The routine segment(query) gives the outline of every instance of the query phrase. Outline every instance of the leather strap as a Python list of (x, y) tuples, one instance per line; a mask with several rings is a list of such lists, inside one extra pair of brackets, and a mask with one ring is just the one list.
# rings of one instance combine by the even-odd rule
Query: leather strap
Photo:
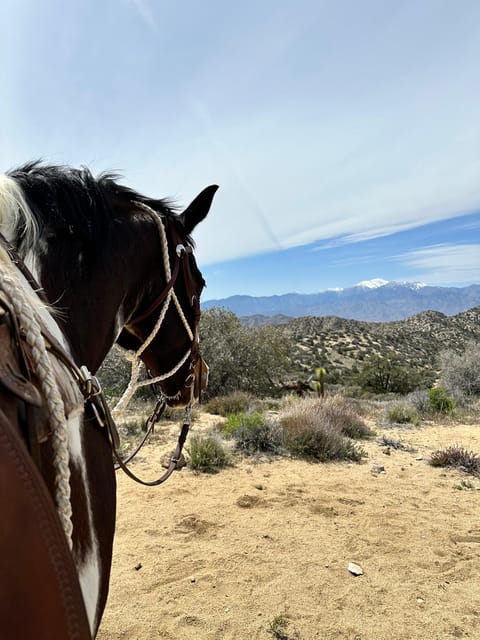
[(50, 495), (24, 444), (1, 409), (0, 411), (0, 467), (1, 471), (0, 498), (2, 521), (0, 528), (0, 547), (2, 551), (0, 559), (0, 626), (2, 640), (92, 640), (76, 571), (66, 539)]

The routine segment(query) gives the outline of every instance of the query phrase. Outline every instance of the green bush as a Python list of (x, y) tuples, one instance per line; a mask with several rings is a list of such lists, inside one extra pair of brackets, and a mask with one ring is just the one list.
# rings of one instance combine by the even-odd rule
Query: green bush
[(391, 405), (387, 408), (387, 418), (388, 422), (396, 424), (411, 424), (416, 426), (419, 424), (420, 420), (418, 413), (415, 408), (409, 405), (396, 403)]
[(235, 437), (236, 432), (240, 429), (253, 429), (261, 427), (265, 424), (265, 417), (259, 411), (254, 411), (250, 413), (243, 412), (231, 414), (227, 416), (227, 421), (222, 425), (221, 430), (223, 436), (228, 438)]
[(256, 411), (249, 413), (241, 413), (229, 415), (226, 422), (221, 428), (222, 436), (235, 439), (235, 448), (245, 453), (250, 454), (261, 452), (274, 452), (278, 450), (280, 446), (280, 440), (278, 427), (265, 419), (264, 415)]
[[(366, 456), (364, 449), (352, 442), (345, 434), (349, 430), (352, 423), (351, 411), (339, 398), (328, 398), (324, 400), (303, 399), (292, 404), (280, 414), (279, 419), (283, 446), (293, 455), (322, 462), (332, 460), (359, 460)], [(358, 435), (360, 431), (371, 436), (371, 432), (365, 424), (365, 430), (356, 428), (350, 431)], [(358, 418), (357, 424), (361, 424), (362, 419)]]
[(405, 394), (421, 386), (425, 374), (418, 369), (413, 368), (400, 358), (399, 354), (393, 353), (382, 355), (375, 354), (366, 358), (354, 380), (365, 390), (377, 393), (386, 393), (391, 392)]
[(446, 391), (443, 387), (432, 387), (428, 392), (430, 404), (430, 408), (435, 412), (446, 414), (452, 412), (454, 407), (454, 402), (448, 395)]
[(190, 457), (189, 466), (193, 469), (204, 472), (214, 472), (228, 465), (228, 455), (220, 440), (214, 436), (193, 436), (190, 440), (190, 444), (187, 450)]
[(250, 327), (242, 325), (240, 319), (232, 313), (223, 308), (213, 308), (203, 311), (200, 323), (200, 335), (203, 355), (210, 368), (209, 383), (204, 395), (207, 399), (220, 395), (225, 395), (237, 390), (253, 393), (259, 396), (279, 394), (281, 381), (288, 377), (293, 365), (294, 343), (279, 327), (273, 326)]

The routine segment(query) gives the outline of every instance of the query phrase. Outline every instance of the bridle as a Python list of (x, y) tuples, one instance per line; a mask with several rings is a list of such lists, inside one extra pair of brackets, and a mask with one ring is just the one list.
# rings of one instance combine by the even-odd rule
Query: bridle
[[(198, 328), (200, 316), (200, 303), (195, 287), (195, 280), (191, 271), (190, 257), (193, 253), (191, 245), (185, 246), (174, 224), (143, 203), (137, 203), (137, 206), (147, 213), (154, 221), (160, 236), (166, 284), (159, 296), (142, 312), (127, 322), (126, 327), (127, 331), (146, 319), (159, 310), (158, 318), (153, 328), (138, 350), (128, 357), (132, 364), (132, 369), (130, 382), (125, 392), (113, 409), (113, 414), (118, 415), (125, 408), (135, 392), (140, 387), (154, 384), (167, 380), (176, 374), (190, 358), (189, 373), (182, 388), (191, 388), (190, 406), (193, 402), (196, 377), (196, 371), (201, 377), (201, 360), (198, 335)], [(172, 302), (176, 309), (191, 343), (185, 354), (168, 372), (150, 377), (145, 380), (139, 381), (141, 356), (148, 348), (157, 335), (164, 321), (167, 312)], [(189, 323), (182, 308), (175, 291), (175, 286), (179, 273), (182, 267), (187, 295), (193, 311), (193, 328)], [(171, 267), (166, 228), (169, 223), (171, 237), (176, 247), (173, 271)], [(162, 390), (159, 397), (167, 402), (176, 399), (183, 389), (179, 389), (178, 393), (168, 397)], [(197, 380), (200, 389), (201, 381)]]
[[(129, 321), (125, 327), (132, 327), (146, 319), (160, 309), (158, 318), (153, 329), (137, 351), (131, 356), (132, 370), (130, 382), (124, 394), (115, 407), (112, 414), (118, 413), (126, 406), (138, 387), (154, 384), (165, 380), (175, 375), (190, 358), (189, 373), (182, 387), (190, 390), (190, 398), (185, 408), (184, 416), (176, 447), (166, 471), (161, 477), (153, 481), (144, 481), (137, 476), (126, 466), (141, 449), (151, 434), (155, 424), (162, 414), (169, 400), (174, 400), (180, 395), (182, 388), (174, 396), (167, 396), (162, 390), (155, 408), (145, 424), (146, 433), (138, 446), (126, 459), (122, 459), (117, 449), (119, 440), (115, 425), (97, 379), (91, 375), (89, 382), (93, 390), (98, 385), (98, 392), (93, 392), (90, 397), (98, 421), (107, 427), (112, 448), (116, 461), (116, 468), (121, 468), (130, 478), (143, 485), (156, 486), (166, 481), (176, 468), (182, 454), (182, 450), (191, 424), (191, 408), (194, 401), (196, 383), (201, 394), (202, 360), (199, 345), (198, 329), (200, 317), (200, 303), (195, 286), (195, 281), (191, 268), (190, 257), (193, 252), (190, 245), (185, 246), (174, 224), (170, 223), (170, 232), (176, 247), (173, 272), (170, 263), (167, 235), (164, 220), (168, 220), (143, 203), (138, 203), (139, 207), (145, 211), (154, 221), (157, 227), (161, 241), (164, 270), (167, 283), (158, 297), (141, 313)], [(188, 350), (172, 369), (165, 373), (150, 377), (146, 380), (138, 381), (141, 356), (153, 341), (162, 325), (168, 309), (172, 301), (181, 319), (191, 343)], [(193, 329), (189, 324), (174, 289), (181, 267), (183, 271), (185, 288), (193, 311)]]

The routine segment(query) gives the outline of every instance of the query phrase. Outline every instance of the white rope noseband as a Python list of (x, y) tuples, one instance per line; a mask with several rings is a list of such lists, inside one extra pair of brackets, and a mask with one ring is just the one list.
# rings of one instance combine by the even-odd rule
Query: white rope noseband
[[(191, 346), (177, 364), (168, 372), (146, 380), (138, 381), (141, 368), (141, 355), (150, 345), (157, 335), (163, 323), (166, 314), (172, 300), (182, 321), (184, 327), (191, 342), (195, 341), (195, 336), (187, 320), (172, 286), (169, 290), (164, 301), (157, 321), (152, 331), (137, 351), (130, 355), (126, 355), (127, 359), (131, 361), (131, 375), (129, 383), (124, 393), (113, 409), (112, 414), (115, 418), (125, 410), (137, 389), (166, 380), (176, 374), (181, 367), (186, 363), (192, 352)], [(162, 217), (152, 209), (143, 203), (138, 203), (139, 207), (145, 211), (154, 221), (158, 230), (161, 242), (164, 271), (167, 284), (171, 279), (172, 275), (168, 247), (168, 242), (164, 223)], [(180, 257), (185, 248), (182, 244), (176, 246), (176, 256)], [(163, 395), (168, 399), (173, 399), (178, 396), (180, 392), (172, 397)]]

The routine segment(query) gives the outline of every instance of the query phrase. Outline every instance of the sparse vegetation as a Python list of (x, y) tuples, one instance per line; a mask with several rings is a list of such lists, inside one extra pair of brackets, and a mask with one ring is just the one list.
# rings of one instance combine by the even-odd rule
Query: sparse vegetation
[(220, 439), (213, 435), (203, 436), (195, 436), (191, 437), (187, 450), (190, 456), (189, 465), (192, 469), (203, 472), (215, 472), (228, 465), (229, 460), (228, 455)]
[(402, 403), (392, 403), (387, 408), (386, 415), (388, 422), (395, 424), (411, 424), (418, 427), (420, 420), (418, 413), (414, 407), (408, 404)]
[(459, 395), (476, 396), (480, 395), (480, 368), (478, 365), (480, 358), (480, 344), (474, 342), (470, 342), (466, 344), (464, 352), (461, 355), (450, 350), (443, 351), (440, 355), (439, 360), (441, 370), (440, 377), (440, 383), (450, 394), (455, 396)]
[(346, 434), (355, 433), (358, 437), (360, 433), (371, 435), (371, 431), (357, 415), (353, 421), (353, 411), (338, 398), (324, 400), (303, 399), (293, 404), (279, 415), (283, 446), (293, 455), (322, 462), (330, 460), (361, 460), (365, 455), (363, 448), (354, 443)]
[(460, 468), (469, 473), (477, 475), (480, 473), (480, 459), (479, 455), (459, 445), (454, 445), (445, 449), (438, 450), (431, 455), (430, 464), (437, 467), (449, 467)]
[(273, 619), (269, 624), (267, 631), (270, 634), (277, 640), (290, 640), (286, 631), (288, 625), (287, 621), (283, 615), (276, 615)]
[(417, 451), (414, 448), (404, 444), (400, 440), (386, 436), (384, 433), (379, 440), (379, 444), (382, 446), (397, 450), (401, 450), (409, 452), (413, 452)]
[(468, 490), (473, 489), (475, 488), (473, 483), (472, 482), (468, 480), (462, 479), (459, 484), (453, 485), (453, 489), (458, 490)]
[(240, 391), (235, 391), (227, 395), (224, 395), (211, 398), (203, 407), (210, 413), (226, 417), (231, 414), (237, 414), (243, 412), (247, 412), (255, 401), (253, 396), (248, 393)]
[(280, 447), (280, 438), (278, 426), (272, 422), (267, 420), (264, 415), (257, 411), (250, 413), (233, 414), (227, 417), (227, 422), (221, 427), (221, 432), (224, 437), (235, 439), (235, 448), (240, 451), (247, 454), (262, 453), (273, 453), (279, 451)]

